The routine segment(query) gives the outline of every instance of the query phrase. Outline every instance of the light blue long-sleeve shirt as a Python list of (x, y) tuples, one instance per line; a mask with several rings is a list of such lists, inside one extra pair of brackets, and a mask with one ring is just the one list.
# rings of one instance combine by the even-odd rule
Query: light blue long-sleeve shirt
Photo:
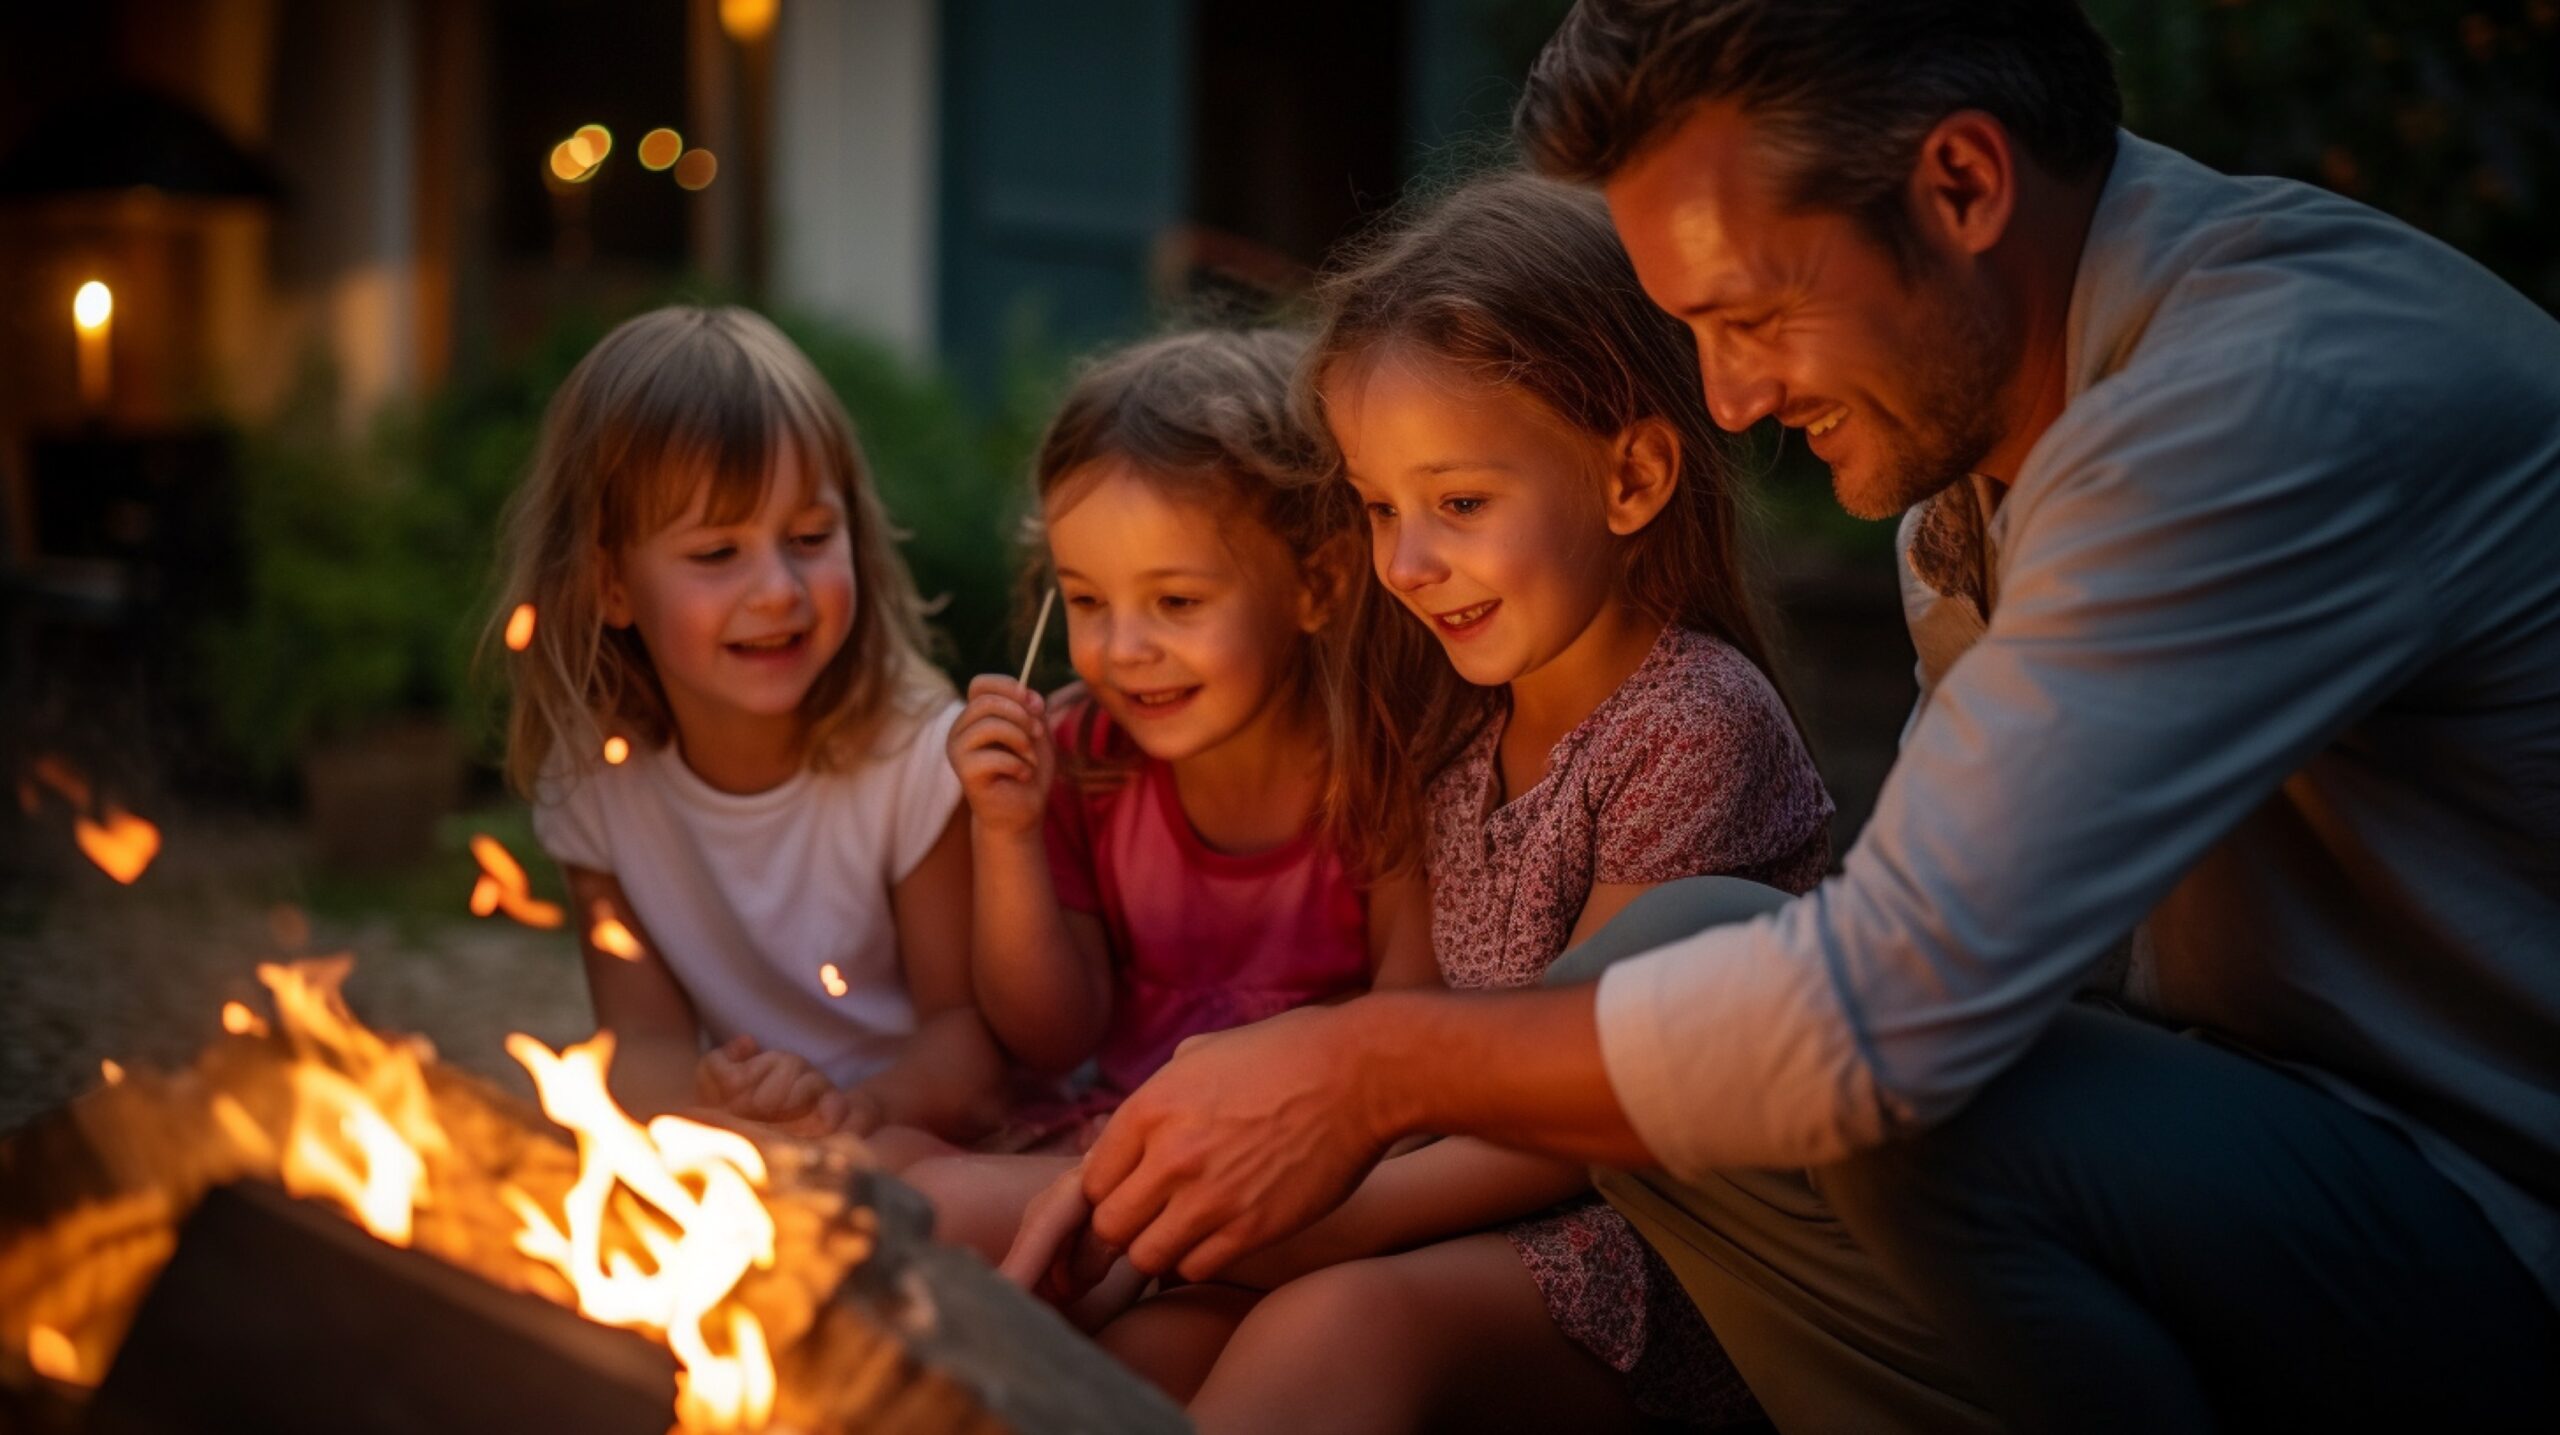
[(1637, 1131), (1672, 1172), (1823, 1163), (1945, 1118), (2020, 1055), (2093, 969), (2138, 924), (2131, 995), (2164, 1019), (2220, 1032), (2398, 1127), (2480, 1207), (2560, 1303), (2560, 324), (2453, 250), (2356, 203), (2293, 182), (2225, 177), (2169, 150), (2123, 135), (2077, 273), (2068, 322), (2068, 400), (1982, 528), (1988, 622), (1915, 612), (1915, 640), (1943, 662), (1868, 826), (1837, 877), (1769, 919), (1701, 934), (1610, 970), (1598, 993), (1602, 1044), (1612, 1084)]

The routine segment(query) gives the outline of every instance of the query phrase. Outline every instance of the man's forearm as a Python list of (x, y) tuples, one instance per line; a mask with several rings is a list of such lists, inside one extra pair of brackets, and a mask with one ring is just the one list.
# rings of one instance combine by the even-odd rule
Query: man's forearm
[(1644, 1169), (1658, 1163), (1628, 1122), (1608, 1078), (1596, 1023), (1594, 985), (1512, 993), (1377, 993), (1344, 1007), (1343, 1052), (1369, 1117), (1388, 1141), (1412, 1134), (1471, 1135), (1517, 1149), (1597, 1165)]

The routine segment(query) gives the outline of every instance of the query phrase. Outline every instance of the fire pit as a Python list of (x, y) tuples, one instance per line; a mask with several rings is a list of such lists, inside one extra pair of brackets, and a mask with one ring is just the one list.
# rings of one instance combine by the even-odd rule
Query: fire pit
[(226, 1012), (228, 1037), (178, 1073), (126, 1072), (0, 1142), (0, 1428), (70, 1431), (543, 1429), (547, 1430), (1182, 1431), (1180, 1414), (970, 1255), (929, 1240), (930, 1212), (851, 1140), (765, 1141), (674, 1117), (636, 1124), (605, 1093), (609, 1037), (554, 1052), (522, 1036), (509, 1049), (534, 1074), (544, 1112), (436, 1059), (423, 1041), (386, 1039), (353, 1019), (339, 993), (350, 958), (261, 968), (276, 1013)]

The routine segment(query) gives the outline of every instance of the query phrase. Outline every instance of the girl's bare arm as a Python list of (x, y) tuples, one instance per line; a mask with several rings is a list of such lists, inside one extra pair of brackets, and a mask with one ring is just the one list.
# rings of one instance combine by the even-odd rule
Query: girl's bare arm
[(892, 888), (892, 902), (902, 966), (919, 1025), (889, 1068), (865, 1082), (852, 1094), (873, 1107), (871, 1125), (892, 1123), (920, 1127), (948, 1139), (965, 1140), (982, 1133), (1000, 1115), (1004, 1062), (973, 1000), (970, 937), (973, 886), (970, 837), (965, 812), (956, 811), (930, 852)]
[[(699, 1021), (689, 1000), (626, 899), (617, 879), (610, 874), (564, 863), (563, 869), (598, 1028), (616, 1038), (608, 1082), (618, 1101), (639, 1120), (696, 1104), (696, 1069), (701, 1057)], [(598, 948), (593, 933), (599, 910), (621, 922), (640, 943), (638, 956), (626, 958)]]
[(969, 703), (953, 730), (948, 749), (970, 806), (975, 871), (970, 966), (978, 1009), (1002, 1046), (1024, 1065), (1050, 1073), (1070, 1071), (1098, 1048), (1111, 1014), (1111, 991), (1106, 941), (1098, 919), (1061, 909), (1051, 875), (1044, 826), (1055, 759), (1041, 700), (1007, 676), (982, 676), (971, 682)]

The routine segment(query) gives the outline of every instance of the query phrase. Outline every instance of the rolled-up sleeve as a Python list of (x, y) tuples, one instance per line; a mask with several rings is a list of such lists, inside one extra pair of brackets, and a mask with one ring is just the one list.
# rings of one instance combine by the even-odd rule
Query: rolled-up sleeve
[(2203, 854), (2317, 750), (2424, 664), (2433, 628), (2412, 475), (2385, 404), (2260, 353), (2178, 373), (2126, 371), (2083, 394), (2049, 433), (2007, 501), (1999, 604), (1982, 639), (1953, 664), (1915, 724), (1843, 873), (1771, 917), (1702, 933), (1613, 968), (1600, 983), (1598, 1017), (1607, 1072), (1631, 1124), (1674, 1173), (1825, 1163), (1947, 1117), (2026, 1049), (2091, 968)]

